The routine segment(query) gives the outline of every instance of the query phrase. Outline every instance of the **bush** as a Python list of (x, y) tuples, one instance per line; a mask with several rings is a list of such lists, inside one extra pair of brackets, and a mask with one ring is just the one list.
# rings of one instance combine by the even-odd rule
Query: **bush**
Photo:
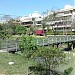
[(73, 68), (72, 67), (68, 67), (70, 68), (64, 70), (64, 75), (68, 75), (72, 72)]

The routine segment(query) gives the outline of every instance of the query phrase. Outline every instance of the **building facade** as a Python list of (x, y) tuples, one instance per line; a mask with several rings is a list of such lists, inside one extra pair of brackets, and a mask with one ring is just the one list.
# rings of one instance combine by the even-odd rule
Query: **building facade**
[(20, 21), (22, 25), (27, 26), (36, 25), (37, 26), (41, 25), (41, 20), (42, 22), (43, 18), (41, 14), (37, 14), (39, 13), (36, 11), (34, 13), (29, 15), (30, 16), (25, 16), (20, 18)]
[[(64, 31), (62, 32), (67, 31), (65, 32), (70, 31), (72, 30), (73, 32), (74, 28), (73, 25), (74, 27), (75, 15), (75, 8), (74, 7), (69, 5), (65, 5), (64, 9), (56, 10), (57, 11), (52, 11), (48, 12), (49, 20), (46, 24), (50, 26), (50, 28), (58, 31)], [(51, 16), (52, 16), (52, 17), (51, 18)]]
[[(34, 26), (38, 27), (38, 30), (42, 30), (43, 28), (42, 27), (42, 22), (41, 24), (42, 20), (45, 22), (45, 28), (44, 29), (46, 30), (48, 29), (46, 28), (51, 29), (55, 31), (63, 31), (64, 34), (64, 32), (67, 33), (69, 31), (75, 31), (75, 24), (74, 26), (75, 22), (75, 7), (74, 7), (70, 5), (65, 5), (64, 9), (56, 10), (52, 11), (48, 11), (47, 15), (45, 16), (46, 15), (42, 16), (40, 13), (39, 15), (37, 11), (36, 11), (32, 14), (31, 14), (28, 16), (20, 17), (19, 19), (20, 23), (24, 26), (29, 27), (32, 25), (36, 25)], [(46, 23), (44, 20), (46, 16), (48, 19), (47, 18)]]

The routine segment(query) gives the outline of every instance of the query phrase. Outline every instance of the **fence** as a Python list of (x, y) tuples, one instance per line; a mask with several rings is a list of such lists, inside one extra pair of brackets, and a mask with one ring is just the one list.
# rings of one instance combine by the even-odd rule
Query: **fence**
[[(35, 39), (35, 43), (40, 46), (51, 45), (49, 44), (58, 43), (67, 42), (71, 41), (75, 41), (75, 35), (70, 36), (70, 35), (66, 36), (50, 36), (46, 38), (37, 38)], [(13, 50), (17, 51), (19, 48), (19, 42), (21, 41), (13, 40), (6, 40), (8, 41), (4, 40), (0, 40), (0, 50), (9, 51), (9, 50)]]
[(17, 46), (19, 46), (18, 41), (14, 40), (6, 40), (8, 41), (4, 40), (0, 40), (0, 50), (7, 51), (11, 51), (9, 50), (15, 51), (13, 50), (17, 51), (19, 47)]

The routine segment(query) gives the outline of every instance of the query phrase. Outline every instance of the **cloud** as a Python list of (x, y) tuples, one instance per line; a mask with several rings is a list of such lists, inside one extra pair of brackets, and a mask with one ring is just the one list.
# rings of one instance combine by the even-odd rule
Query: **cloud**
[(73, 6), (72, 6), (68, 4), (64, 6), (64, 9), (73, 9), (75, 7)]

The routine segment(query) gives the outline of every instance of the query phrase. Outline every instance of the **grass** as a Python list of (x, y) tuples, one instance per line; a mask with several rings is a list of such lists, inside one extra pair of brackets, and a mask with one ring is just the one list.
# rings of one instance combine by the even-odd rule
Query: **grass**
[[(0, 53), (0, 75), (28, 75), (28, 65), (30, 65), (30, 63), (27, 63), (29, 62), (25, 60), (21, 55), (17, 54), (4, 53)], [(15, 63), (12, 65), (7, 64), (12, 61), (13, 62)]]

